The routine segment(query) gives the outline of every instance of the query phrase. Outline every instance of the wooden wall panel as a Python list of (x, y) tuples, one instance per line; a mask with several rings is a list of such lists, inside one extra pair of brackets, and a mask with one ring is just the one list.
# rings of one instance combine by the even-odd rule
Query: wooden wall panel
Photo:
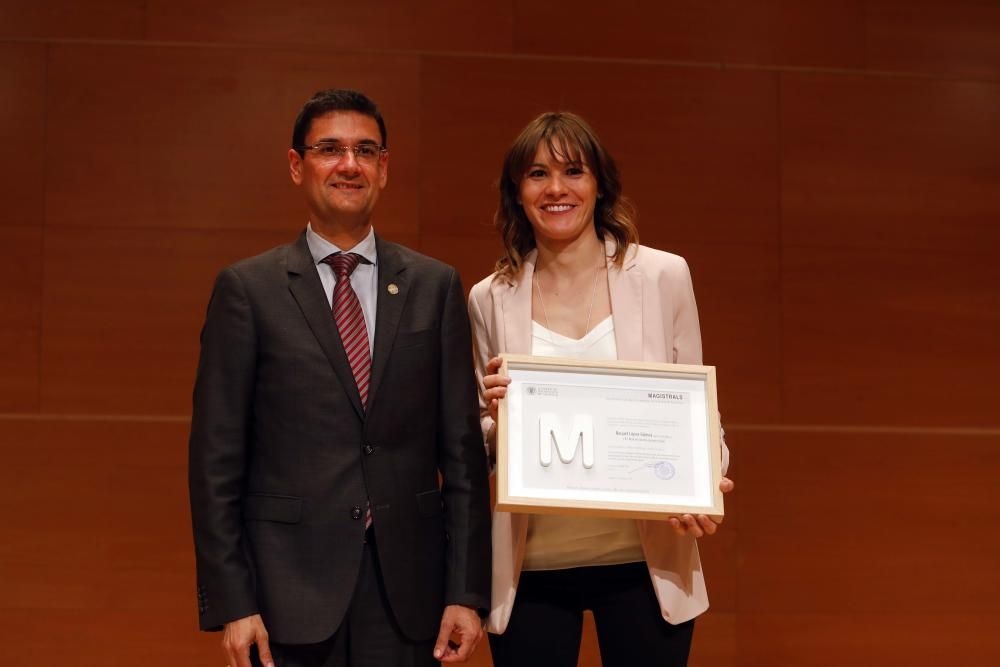
[(716, 366), (720, 409), (724, 425), (738, 423), (775, 423), (781, 420), (782, 353), (781, 324), (780, 253), (778, 248), (768, 246), (689, 243), (673, 243), (668, 230), (661, 236), (642, 235), (644, 243), (685, 256), (691, 270), (702, 334), (703, 363)]
[(734, 663), (743, 667), (766, 665), (797, 667), (842, 667), (846, 665), (877, 665), (881, 667), (903, 667), (949, 665), (968, 667), (992, 667), (1000, 661), (1000, 644), (995, 638), (1000, 616), (995, 613), (968, 613), (958, 609), (935, 612), (857, 613), (842, 611), (834, 613), (744, 613), (739, 615), (738, 631), (739, 659)]
[(0, 226), (0, 301), (3, 305), (0, 309), (0, 412), (35, 411), (39, 404), (39, 343), (42, 311), (41, 307), (42, 283), (42, 230), (37, 227)]
[[(572, 110), (590, 121), (621, 167), (625, 191), (638, 205), (641, 232), (656, 235), (655, 229), (667, 230), (672, 241), (688, 241), (765, 243), (777, 241), (776, 87), (774, 75), (764, 72), (681, 70), (657, 66), (628, 66), (617, 64), (491, 59), (427, 58), (422, 71), (423, 91), (421, 130), (426, 146), (421, 172), (422, 231), (433, 233), (493, 234), (490, 224), (498, 196), (494, 184), (498, 180), (503, 155), (523, 127), (542, 111)], [(433, 150), (431, 146), (458, 148), (460, 168), (450, 150)], [(593, 82), (613, 82), (613, 104), (609, 104), (609, 88)]]
[(981, 77), (997, 81), (1000, 77), (1000, 5), (990, 0), (952, 0), (945, 2), (934, 0), (866, 0), (866, 22), (868, 68), (879, 70), (912, 71), (949, 76)]
[(66, 227), (51, 235), (46, 246), (41, 406), (44, 411), (78, 413), (189, 414), (194, 374), (197, 362), (199, 335), (215, 275), (225, 265), (295, 238), (300, 229), (253, 232), (172, 231), (99, 228), (79, 229)]
[(0, 154), (0, 199), (3, 203), (0, 225), (41, 225), (43, 217), (44, 165), (43, 161), (45, 137), (44, 114), (46, 96), (45, 91), (45, 47), (37, 44), (20, 44), (0, 42), (0, 98), (5, 102), (0, 105), (0, 144), (5, 148)]
[(1000, 435), (962, 436), (943, 433), (830, 432), (740, 433), (739, 518), (740, 579), (738, 612), (811, 615), (924, 614), (940, 619), (952, 614), (981, 613), (1000, 614), (1000, 537), (982, 528), (1000, 522), (1000, 505), (994, 502), (991, 481), (1000, 465)]
[(795, 2), (778, 2), (777, 31), (773, 42), (777, 55), (777, 64), (796, 67), (851, 68), (864, 68), (866, 52), (865, 7), (868, 0), (799, 0)]
[(979, 250), (926, 252), (883, 249), (825, 248), (786, 248), (783, 255), (782, 282), (784, 311), (782, 332), (784, 417), (788, 423), (850, 424), (947, 427), (1000, 426), (993, 380), (1000, 372), (1000, 347), (996, 343), (996, 332), (1000, 330), (1000, 266), (996, 261), (996, 248), (986, 246)]
[(740, 651), (737, 638), (738, 618), (735, 613), (717, 611), (714, 601), (709, 611), (698, 617), (695, 623), (694, 639), (688, 663), (689, 667), (720, 667), (736, 665)]
[(457, 234), (429, 235), (423, 236), (418, 248), (421, 252), (454, 266), (459, 272), (466, 294), (474, 285), (492, 272), (495, 262), (502, 252), (502, 243), (496, 237), (468, 236)]
[(84, 610), (46, 609), (43, 614), (40, 610), (0, 609), (0, 619), (6, 638), (14, 638), (0, 645), (0, 657), (13, 664), (29, 655), (32, 664), (41, 667), (59, 667), (67, 664), (76, 667), (103, 667), (136, 664), (151, 666), (198, 665), (226, 665), (221, 648), (221, 635), (196, 632), (189, 615), (141, 613), (128, 609)]
[(143, 27), (145, 9), (143, 0), (100, 0), (83, 3), (72, 0), (8, 0), (0, 4), (0, 39), (142, 39), (144, 35)]
[[(288, 176), (287, 155), (294, 119), (303, 102), (319, 89), (337, 85), (364, 88), (383, 106), (392, 154), (391, 185), (380, 205), (377, 224), (382, 232), (409, 231), (416, 223), (418, 69), (415, 57), (343, 55), (334, 53), (198, 48), (72, 45), (52, 48), (49, 101), (47, 222), (53, 225), (238, 229), (285, 229), (304, 225), (308, 215)], [(53, 148), (70, 139), (89, 160), (85, 170), (76, 160), (59, 160)]]
[[(709, 631), (710, 636), (733, 639), (731, 623), (735, 618), (731, 616), (738, 610), (739, 570), (738, 566), (740, 531), (739, 527), (740, 507), (739, 495), (735, 491), (725, 495), (725, 518), (717, 534), (699, 539), (699, 550), (710, 603), (710, 614), (715, 620), (709, 624), (710, 630), (698, 629), (699, 635)], [(738, 448), (741, 442), (729, 432), (726, 439), (730, 441), (731, 454), (734, 458), (739, 455)], [(740, 469), (734, 465), (730, 474), (735, 476)]]
[(218, 657), (219, 635), (198, 635), (186, 481), (187, 421), (144, 422), (72, 420), (4, 420), (0, 420), (0, 455), (6, 463), (0, 470), (0, 512), (5, 530), (4, 548), (0, 549), (0, 577), (6, 583), (0, 613), (8, 637), (18, 637), (16, 655), (30, 654), (33, 665), (179, 664), (202, 664), (208, 656)]
[(276, 3), (265, 0), (201, 2), (197, 0), (149, 0), (148, 7), (148, 32), (151, 39), (241, 43), (249, 42), (294, 45), (311, 45), (368, 51), (401, 50), (507, 52), (511, 50), (511, 9), (509, 1), (495, 0), (468, 2), (461, 0), (372, 0), (347, 6), (322, 0), (302, 0), (292, 3)]
[(588, 612), (584, 612), (583, 625), (583, 631), (578, 667), (601, 667), (601, 663), (599, 649), (596, 639), (596, 627), (595, 620), (592, 613)]
[(997, 186), (1000, 162), (1000, 85), (963, 81), (937, 81), (807, 73), (781, 75), (782, 176), (782, 218), (785, 243), (796, 245), (942, 249), (1000, 247), (1000, 190)]
[(572, 9), (554, 0), (514, 0), (515, 48), (519, 53), (650, 59), (699, 63), (716, 62), (764, 65), (782, 65), (843, 67), (858, 66), (863, 62), (864, 30), (861, 0), (817, 0), (807, 3), (785, 3), (774, 0), (751, 3), (730, 0), (708, 3), (673, 1), (650, 3), (590, 3), (573, 5)]
[(478, 646), (467, 662), (468, 667), (491, 667), (492, 663), (487, 640), (485, 638)]

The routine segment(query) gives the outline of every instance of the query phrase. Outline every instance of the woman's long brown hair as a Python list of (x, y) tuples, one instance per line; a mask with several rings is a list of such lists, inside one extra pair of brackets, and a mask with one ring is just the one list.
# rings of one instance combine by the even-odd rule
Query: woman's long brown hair
[(630, 201), (622, 195), (618, 169), (592, 128), (578, 115), (568, 112), (546, 112), (534, 119), (520, 134), (505, 155), (499, 186), (500, 200), (494, 219), (494, 224), (501, 237), (505, 252), (494, 267), (498, 276), (510, 281), (521, 271), (525, 255), (536, 247), (533, 229), (519, 201), (520, 185), (534, 159), (539, 146), (544, 142), (553, 156), (560, 161), (579, 161), (588, 166), (597, 181), (598, 197), (594, 212), (594, 223), (598, 237), (605, 241), (608, 235), (616, 241), (616, 249), (612, 259), (620, 267), (629, 245), (638, 243), (638, 232), (634, 221), (635, 213)]

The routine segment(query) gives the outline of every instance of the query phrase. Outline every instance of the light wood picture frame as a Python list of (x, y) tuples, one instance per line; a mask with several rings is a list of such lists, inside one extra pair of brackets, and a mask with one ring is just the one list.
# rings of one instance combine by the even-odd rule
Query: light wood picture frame
[(707, 366), (617, 361), (598, 361), (503, 354), (501, 372), (511, 378), (506, 397), (500, 401), (497, 428), (497, 510), (513, 512), (623, 517), (641, 519), (660, 519), (687, 514), (703, 514), (719, 520), (724, 514), (721, 480), (721, 430), (717, 400), (715, 367)]

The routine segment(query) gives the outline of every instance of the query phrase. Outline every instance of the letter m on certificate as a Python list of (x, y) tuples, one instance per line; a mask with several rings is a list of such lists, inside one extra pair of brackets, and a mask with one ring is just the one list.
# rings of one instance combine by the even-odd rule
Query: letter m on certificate
[(552, 462), (552, 451), (553, 447), (557, 450), (560, 460), (565, 464), (571, 463), (575, 457), (578, 450), (582, 450), (583, 466), (588, 469), (593, 467), (595, 460), (593, 428), (593, 421), (590, 415), (578, 414), (573, 416), (572, 427), (568, 433), (563, 431), (561, 422), (558, 416), (552, 413), (540, 413), (539, 418), (539, 450), (540, 462), (542, 466), (550, 466)]

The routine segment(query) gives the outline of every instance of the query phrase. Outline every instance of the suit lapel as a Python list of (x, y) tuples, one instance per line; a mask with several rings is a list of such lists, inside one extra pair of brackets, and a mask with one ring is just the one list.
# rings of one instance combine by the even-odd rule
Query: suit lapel
[[(394, 244), (384, 241), (376, 235), (378, 274), (376, 328), (374, 339), (373, 362), (368, 404), (372, 405), (377, 396), (400, 321), (409, 294), (409, 282), (406, 272), (407, 264)], [(394, 285), (395, 289), (390, 291), (390, 285)]]
[[(628, 249), (623, 265), (619, 268), (613, 263), (609, 263), (608, 279), (618, 360), (643, 361), (644, 348), (643, 344), (642, 275), (636, 261), (637, 247), (633, 246)], [(613, 254), (614, 250), (613, 242), (609, 242), (608, 255)]]
[(287, 258), (287, 269), (289, 280), (289, 289), (297, 304), (349, 397), (354, 408), (360, 417), (364, 415), (357, 386), (332, 315), (332, 311), (328, 302), (305, 237), (304, 232), (297, 241), (289, 246)]
[(503, 291), (501, 298), (505, 337), (503, 351), (518, 354), (532, 354), (532, 279), (538, 250), (533, 250), (525, 255), (520, 278), (511, 285), (504, 283), (497, 283)]

